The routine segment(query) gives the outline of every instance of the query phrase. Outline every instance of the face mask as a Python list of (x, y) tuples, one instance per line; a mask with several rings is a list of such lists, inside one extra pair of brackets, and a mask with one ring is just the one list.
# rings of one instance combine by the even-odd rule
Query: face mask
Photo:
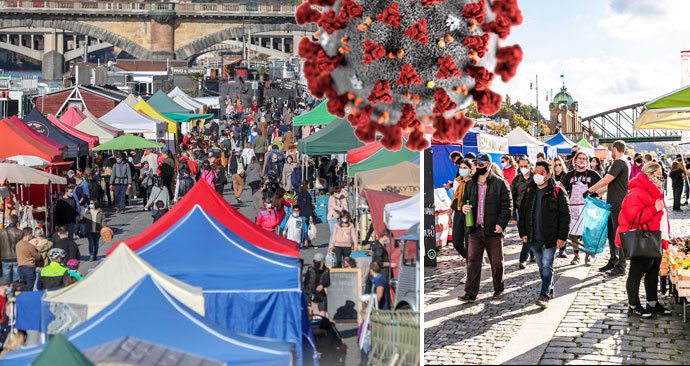
[(537, 174), (534, 174), (533, 177), (534, 182), (538, 185), (542, 185), (543, 184), (545, 180), (545, 176)]
[(294, 212), (293, 211), (292, 216), (296, 218), (299, 217), (299, 212)]
[(524, 168), (520, 168), (520, 171), (522, 175), (527, 175), (530, 171), (530, 169), (528, 168), (522, 167)]
[(586, 163), (579, 163), (578, 162), (577, 167), (581, 169), (585, 169), (586, 167)]
[(460, 176), (463, 177), (463, 178), (468, 176), (469, 174), (469, 169), (459, 169), (459, 171), (458, 171)]
[(501, 164), (504, 169), (509, 167), (509, 164), (506, 162), (502, 162)]
[(348, 223), (349, 221), (349, 219), (348, 218), (344, 218), (340, 220), (344, 223)]
[(96, 208), (95, 207), (95, 205), (93, 204), (89, 204), (89, 208), (92, 209)]
[(476, 173), (481, 176), (482, 175), (486, 174), (488, 170), (488, 167), (485, 167), (481, 168), (477, 167), (476, 169)]
[(266, 208), (269, 209), (273, 208), (272, 207), (272, 204), (266, 204)]

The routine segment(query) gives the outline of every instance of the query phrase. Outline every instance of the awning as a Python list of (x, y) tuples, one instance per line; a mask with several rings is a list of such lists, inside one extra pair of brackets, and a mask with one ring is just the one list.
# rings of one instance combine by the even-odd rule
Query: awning
[(682, 88), (660, 97), (650, 102), (645, 105), (642, 112), (633, 125), (634, 129), (654, 129), (677, 130), (690, 130), (690, 85)]
[(359, 188), (384, 191), (396, 193), (407, 196), (413, 196), (420, 192), (420, 167), (412, 162), (406, 161), (393, 166), (376, 169), (364, 172), (356, 173), (355, 178)]
[[(379, 191), (367, 189), (363, 189), (362, 195), (365, 197), (370, 214), (373, 228), (375, 233), (379, 233), (387, 228), (391, 229), (385, 223), (384, 208), (389, 204), (405, 200), (407, 196), (389, 192)], [(398, 229), (397, 232), (394, 232), (394, 236), (401, 236), (406, 231)], [(419, 210), (417, 210), (416, 215), (419, 216)]]
[(351, 178), (357, 173), (385, 167), (392, 166), (401, 162), (412, 160), (420, 152), (408, 150), (404, 140), (401, 150), (397, 151), (392, 151), (382, 148), (365, 160), (353, 165), (348, 168), (348, 174)]
[(303, 154), (310, 155), (321, 155), (344, 154), (349, 150), (364, 145), (354, 134), (354, 129), (347, 120), (342, 119), (338, 119), (317, 132), (298, 142), (298, 151)]
[(187, 113), (181, 114), (183, 113), (165, 113), (164, 111), (163, 115), (173, 121), (178, 122), (189, 122), (197, 120), (205, 120), (214, 118), (214, 114), (205, 114)]
[(66, 178), (55, 175), (33, 168), (17, 164), (0, 163), (0, 183), (8, 181), (7, 182), (14, 184), (67, 184)]
[(129, 135), (130, 134), (125, 134), (116, 138), (93, 149), (95, 151), (105, 151), (112, 150), (116, 151), (129, 150), (151, 148), (159, 148), (163, 146), (162, 144), (150, 141), (137, 136)]
[(299, 116), (295, 116), (293, 120), (293, 126), (318, 125), (324, 125), (329, 124), (339, 118), (329, 113), (327, 109), (327, 99), (324, 99), (321, 103), (311, 110)]
[(349, 150), (347, 153), (346, 161), (350, 164), (355, 164), (360, 162), (368, 158), (372, 155), (378, 151), (383, 147), (379, 139), (378, 141), (371, 142), (359, 147)]

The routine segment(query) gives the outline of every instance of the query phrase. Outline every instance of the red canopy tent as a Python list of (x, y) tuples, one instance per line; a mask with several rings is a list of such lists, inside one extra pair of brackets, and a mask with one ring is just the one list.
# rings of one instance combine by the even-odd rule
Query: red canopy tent
[(89, 148), (93, 148), (99, 145), (99, 137), (91, 135), (78, 130), (62, 122), (57, 118), (53, 115), (48, 115), (47, 118), (60, 129), (65, 132), (79, 139), (88, 143)]
[(366, 159), (384, 147), (379, 141), (375, 141), (366, 144), (362, 146), (347, 151), (347, 155), (346, 160), (349, 164), (355, 164), (362, 161)]
[(79, 110), (73, 107), (69, 107), (60, 117), (59, 120), (63, 123), (72, 127), (76, 127), (80, 123), (86, 118), (85, 114)]
[(30, 136), (31, 138), (40, 142), (40, 146), (45, 145), (49, 146), (55, 149), (63, 151), (63, 153), (67, 151), (67, 146), (61, 143), (51, 139), (40, 133), (35, 130), (24, 123), (24, 121), (14, 114), (13, 116), (8, 119), (11, 126), (22, 131), (26, 135)]
[[(135, 236), (125, 240), (121, 243), (129, 246), (132, 250), (136, 251), (164, 233), (197, 205), (207, 213), (245, 240), (263, 249), (276, 253), (299, 258), (300, 254), (294, 242), (262, 229), (244, 216), (235, 209), (206, 182), (202, 180), (195, 184), (187, 194), (162, 217), (143, 232)], [(106, 254), (110, 254), (117, 246), (113, 244)], [(193, 249), (193, 243), (190, 243), (189, 247)]]
[[(29, 155), (36, 156), (51, 162), (62, 161), (64, 153), (64, 151), (56, 148), (39, 140), (34, 137), (37, 133), (30, 134), (20, 128), (10, 121), (11, 120), (0, 120), (0, 136), (2, 136), (3, 140), (12, 143), (6, 143), (0, 144), (0, 158), (4, 158), (16, 155)], [(20, 122), (21, 126), (29, 127)]]
[[(405, 196), (394, 193), (374, 190), (367, 189), (363, 189), (362, 193), (366, 200), (368, 205), (372, 223), (375, 233), (379, 233), (386, 228), (384, 221), (384, 208), (386, 204), (401, 201), (410, 198)], [(393, 232), (394, 236), (401, 236), (405, 234), (406, 230), (397, 230)]]

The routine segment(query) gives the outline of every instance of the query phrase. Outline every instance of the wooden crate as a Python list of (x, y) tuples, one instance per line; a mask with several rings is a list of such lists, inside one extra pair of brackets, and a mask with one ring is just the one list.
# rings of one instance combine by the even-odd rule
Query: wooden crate
[(679, 278), (678, 282), (677, 282), (676, 286), (678, 293), (679, 296), (684, 297), (690, 297), (690, 278), (683, 277), (683, 279)]

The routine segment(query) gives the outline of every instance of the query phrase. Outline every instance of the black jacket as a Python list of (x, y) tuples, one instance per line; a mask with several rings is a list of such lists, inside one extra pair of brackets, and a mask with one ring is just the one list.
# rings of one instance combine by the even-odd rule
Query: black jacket
[(518, 172), (511, 185), (511, 191), (514, 207), (517, 210), (521, 206), (524, 195), (527, 188), (533, 181), (532, 179), (533, 173), (530, 172), (529, 176), (526, 180), (518, 168)]
[(61, 239), (59, 238), (53, 243), (53, 248), (60, 248), (64, 250), (66, 254), (64, 261), (66, 264), (70, 260), (75, 259), (80, 260), (80, 254), (79, 249), (76, 243), (73, 239), (65, 238)]
[[(570, 214), (567, 194), (562, 186), (556, 186), (554, 180), (550, 179), (542, 200), (542, 234), (546, 248), (555, 248), (557, 240), (567, 240), (568, 236), (570, 221)], [(518, 220), (518, 227), (520, 237), (528, 236), (528, 242), (532, 241), (534, 219), (533, 218), (537, 188), (536, 183), (532, 182), (527, 189), (522, 204), (519, 209), (520, 220)]]
[(9, 225), (0, 232), (0, 259), (3, 261), (16, 261), (16, 246), (18, 242), (22, 240), (23, 235), (23, 231), (19, 229), (13, 225)]
[[(512, 214), (512, 200), (509, 187), (506, 180), (491, 173), (490, 172), (486, 182), (487, 186), (485, 201), (483, 228), (485, 236), (501, 236), (503, 235), (495, 232), (495, 226), (498, 225), (502, 227), (504, 231), (507, 226)], [(478, 176), (474, 176), (471, 180), (467, 182), (464, 190), (462, 201), (466, 202), (469, 200), (475, 220), (477, 220), (478, 184)], [(469, 230), (468, 234), (474, 234), (477, 229), (477, 225)]]

